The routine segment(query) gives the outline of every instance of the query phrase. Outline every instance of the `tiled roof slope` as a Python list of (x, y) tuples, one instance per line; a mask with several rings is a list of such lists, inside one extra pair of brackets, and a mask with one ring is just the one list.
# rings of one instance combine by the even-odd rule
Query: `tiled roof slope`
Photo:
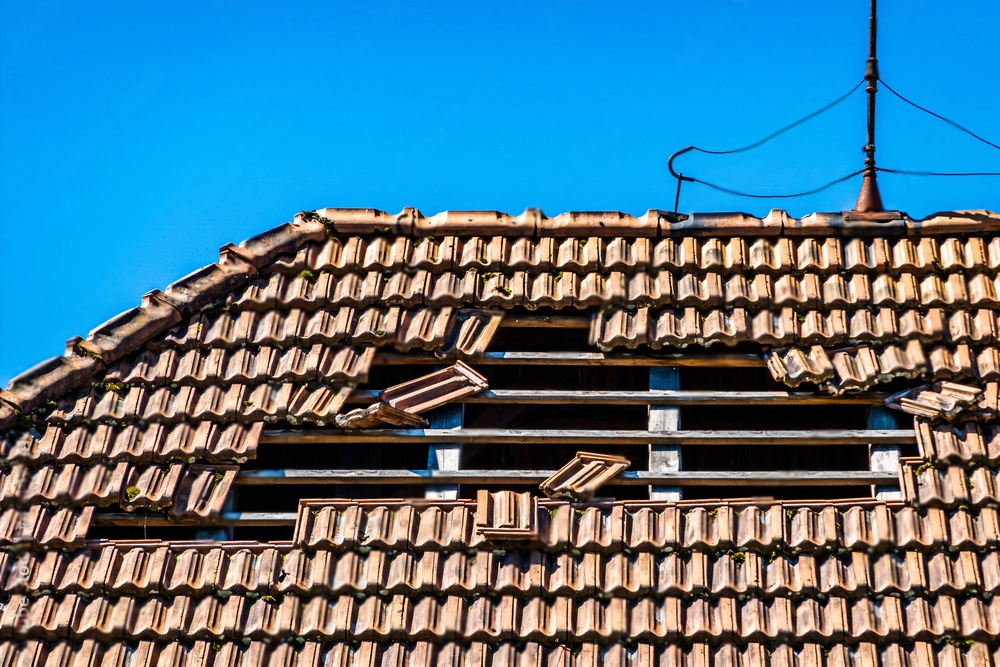
[(848, 214), (817, 214), (796, 220), (777, 210), (763, 219), (737, 214), (679, 216), (654, 211), (637, 218), (615, 213), (511, 216), (490, 212), (388, 215), (377, 211), (325, 209), (223, 250), (220, 261), (146, 297), (141, 305), (68, 344), (67, 353), (14, 379), (0, 397), (0, 665), (86, 664), (91, 665), (540, 665), (1000, 665), (998, 437), (994, 404), (957, 423), (917, 422), (921, 459), (904, 462), (902, 505), (866, 500), (808, 504), (604, 503), (538, 502), (537, 538), (514, 546), (485, 542), (475, 527), (475, 503), (464, 501), (326, 501), (303, 503), (293, 540), (280, 543), (86, 542), (94, 507), (116, 506), (192, 520), (218, 515), (240, 464), (253, 457), (264, 422), (332, 424), (352, 387), (363, 380), (378, 346), (473, 357), (483, 350), (502, 312), (515, 306), (581, 309), (592, 314), (592, 343), (601, 348), (756, 343), (769, 353), (769, 369), (782, 381), (827, 383), (835, 392), (901, 376), (963, 380), (995, 399), (1000, 217), (986, 213), (948, 213), (921, 220), (865, 221)]

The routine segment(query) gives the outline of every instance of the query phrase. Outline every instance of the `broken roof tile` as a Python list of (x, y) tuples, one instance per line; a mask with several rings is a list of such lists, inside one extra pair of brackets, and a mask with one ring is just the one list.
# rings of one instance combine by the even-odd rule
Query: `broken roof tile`
[(428, 421), (418, 415), (395, 408), (385, 403), (380, 402), (365, 408), (359, 408), (335, 417), (336, 426), (347, 429), (356, 429), (394, 426), (400, 428), (424, 428), (428, 426)]
[(452, 366), (386, 389), (380, 393), (380, 400), (395, 408), (416, 414), (421, 413), (458, 398), (480, 392), (488, 388), (486, 379), (460, 360)]
[(580, 501), (590, 500), (602, 485), (629, 467), (632, 463), (625, 457), (579, 452), (573, 459), (542, 483), (539, 488), (550, 498), (568, 498)]
[(768, 369), (775, 380), (793, 387), (797, 386), (803, 382), (819, 383), (834, 377), (834, 367), (823, 347), (815, 345), (805, 350), (798, 348), (786, 348), (773, 350), (765, 354), (765, 358)]
[(879, 376), (880, 368), (876, 354), (872, 348), (865, 346), (856, 347), (832, 351), (829, 356), (835, 372), (835, 382), (830, 385), (838, 392), (848, 390), (863, 390), (879, 382)]
[(927, 419), (952, 419), (969, 406), (980, 400), (983, 395), (983, 390), (977, 387), (942, 381), (897, 393), (884, 399), (886, 406)]

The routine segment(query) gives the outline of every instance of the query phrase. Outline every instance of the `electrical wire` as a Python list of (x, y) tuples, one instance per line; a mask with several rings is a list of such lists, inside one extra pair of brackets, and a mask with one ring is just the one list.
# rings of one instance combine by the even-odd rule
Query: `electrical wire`
[(900, 170), (888, 168), (876, 167), (877, 172), (878, 171), (900, 175), (913, 176), (944, 177), (987, 177), (1000, 176), (1000, 172), (938, 172), (914, 170)]
[(818, 193), (840, 183), (844, 182), (862, 174), (865, 171), (862, 169), (846, 175), (829, 182), (819, 187), (807, 191), (789, 194), (770, 194), (764, 195), (747, 193), (720, 186), (700, 179), (689, 177), (685, 177), (685, 179), (728, 194), (749, 198), (758, 199), (783, 199), (800, 197)]
[(709, 150), (696, 147), (691, 147), (692, 150), (706, 154), (719, 155), (732, 154), (747, 151), (762, 145), (782, 134), (812, 119), (833, 108), (847, 99), (866, 82), (862, 79), (846, 93), (832, 102), (800, 119), (793, 122), (778, 130), (758, 141), (743, 147), (729, 150), (717, 151)]
[(801, 197), (820, 192), (860, 174), (863, 170), (857, 171), (829, 182), (817, 188), (802, 192), (785, 194), (767, 195), (762, 195), (747, 193), (678, 173), (673, 169), (673, 161), (683, 153), (694, 151), (711, 155), (724, 155), (738, 153), (751, 150), (760, 146), (788, 131), (818, 116), (845, 101), (865, 83), (863, 79), (844, 94), (828, 104), (813, 112), (791, 123), (755, 142), (739, 148), (720, 151), (709, 150), (694, 146), (689, 146), (672, 154), (668, 160), (667, 166), (670, 173), (677, 181), (677, 190), (675, 200), (675, 210), (679, 204), (681, 186), (684, 181), (699, 183), (708, 187), (725, 193), (748, 198), (761, 199), (783, 199)]
[[(693, 151), (711, 155), (727, 155), (751, 150), (812, 119), (831, 109), (846, 100), (866, 82), (863, 78), (859, 83), (834, 101), (755, 142), (739, 148), (719, 151), (709, 150), (694, 146), (689, 146), (672, 154), (668, 161), (668, 169), (673, 177), (677, 178), (677, 190), (675, 200), (675, 210), (679, 204), (681, 186), (684, 181), (700, 184), (718, 191), (740, 197), (756, 199), (787, 199), (813, 195), (864, 173), (864, 169), (842, 176), (816, 188), (801, 192), (784, 194), (757, 194), (740, 191), (676, 172), (673, 167), (674, 159), (686, 152)], [(902, 101), (950, 125), (987, 145), (1000, 151), (1000, 146), (978, 135), (952, 120), (913, 102), (899, 93), (883, 80), (878, 79), (887, 90)], [(907, 176), (944, 177), (993, 177), (1000, 176), (1000, 172), (941, 172), (897, 169), (876, 167), (876, 171)]]
[[(981, 142), (994, 148), (1000, 151), (1000, 145), (992, 142), (976, 134), (954, 121), (946, 117), (917, 104), (902, 95), (896, 91), (887, 83), (883, 79), (879, 78), (879, 80), (885, 88), (899, 99), (915, 108), (943, 121), (978, 140)], [(952, 175), (950, 174), (939, 174), (942, 175)]]

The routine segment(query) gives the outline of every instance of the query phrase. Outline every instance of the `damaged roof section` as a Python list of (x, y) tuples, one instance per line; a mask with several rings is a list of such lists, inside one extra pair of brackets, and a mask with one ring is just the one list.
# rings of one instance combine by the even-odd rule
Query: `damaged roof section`
[(601, 486), (628, 468), (632, 464), (628, 459), (620, 456), (597, 454), (585, 452), (578, 452), (575, 457), (558, 471), (542, 483), (539, 488), (549, 497), (585, 501), (591, 500)]
[(977, 387), (943, 381), (933, 383), (895, 394), (884, 399), (886, 406), (926, 419), (937, 419), (950, 420), (980, 400), (983, 395), (983, 390)]
[(428, 425), (428, 421), (418, 415), (463, 397), (481, 392), (488, 388), (487, 379), (462, 362), (456, 364), (384, 390), (380, 394), (380, 401), (366, 408), (360, 408), (336, 417), (335, 423), (342, 428), (352, 429), (392, 426), (403, 428), (422, 428)]
[(418, 415), (395, 408), (385, 403), (379, 402), (365, 408), (359, 408), (336, 417), (335, 421), (337, 426), (347, 429), (356, 429), (392, 426), (400, 428), (423, 428), (428, 426), (428, 421)]
[(994, 381), (1000, 379), (1000, 350), (992, 346), (980, 347), (967, 344), (949, 345), (929, 345), (918, 339), (911, 339), (883, 345), (864, 344), (843, 348), (827, 348), (817, 345), (805, 349), (795, 347), (770, 350), (764, 354), (768, 370), (776, 381), (796, 386), (805, 382), (816, 383), (834, 395), (849, 391), (863, 391), (877, 384), (890, 382), (899, 378), (911, 379), (921, 377), (940, 379), (956, 379), (965, 378), (983, 381)]
[(1000, 412), (1000, 383), (994, 382), (985, 383), (981, 387), (957, 384), (952, 382), (940, 381), (895, 394), (886, 398), (885, 403), (888, 407), (912, 414), (920, 419), (932, 422), (936, 421), (963, 422), (979, 421), (988, 422), (995, 420)]

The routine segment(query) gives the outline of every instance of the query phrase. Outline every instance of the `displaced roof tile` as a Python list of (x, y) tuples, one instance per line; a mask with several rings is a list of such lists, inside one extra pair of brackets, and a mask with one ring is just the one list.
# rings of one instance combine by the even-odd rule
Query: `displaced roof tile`
[(380, 394), (380, 400), (395, 408), (416, 414), (421, 413), (458, 398), (480, 392), (488, 388), (487, 380), (470, 367), (459, 360), (454, 365), (404, 383), (383, 390)]
[(943, 381), (900, 392), (885, 399), (885, 404), (889, 407), (924, 418), (951, 419), (982, 398), (983, 392), (981, 388)]
[(554, 498), (569, 498), (582, 501), (590, 500), (601, 485), (629, 467), (632, 463), (625, 457), (578, 452), (575, 457), (558, 471), (542, 483), (539, 488), (548, 496)]
[(803, 382), (819, 383), (834, 377), (834, 368), (825, 350), (821, 346), (813, 345), (806, 351), (799, 348), (786, 348), (774, 350), (766, 353), (765, 358), (768, 369), (775, 380), (793, 387), (797, 386)]

